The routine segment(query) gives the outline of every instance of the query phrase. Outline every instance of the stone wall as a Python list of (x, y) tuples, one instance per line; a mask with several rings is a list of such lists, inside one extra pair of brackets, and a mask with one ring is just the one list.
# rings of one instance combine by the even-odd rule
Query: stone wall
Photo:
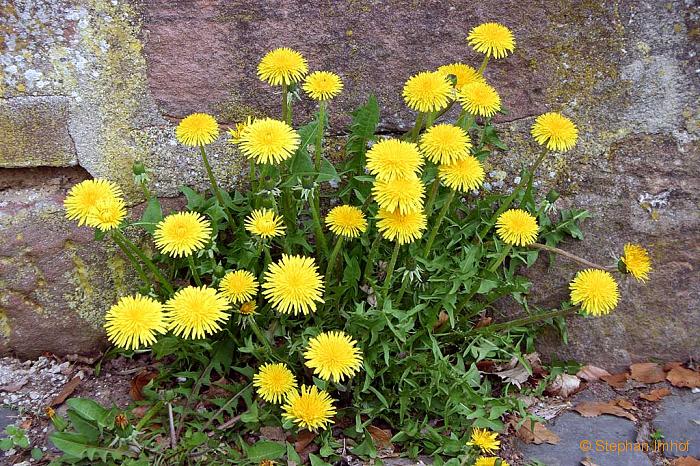
[[(39, 0), (0, 0), (0, 351), (30, 357), (42, 351), (67, 352), (88, 351), (101, 345), (100, 319), (108, 304), (129, 286), (130, 277), (122, 259), (105, 243), (92, 243), (90, 233), (62, 220), (61, 199), (69, 185), (88, 176), (108, 177), (121, 184), (134, 204), (141, 202), (128, 169), (136, 158), (154, 169), (155, 189), (162, 197), (175, 197), (181, 184), (203, 187), (206, 178), (197, 158), (173, 141), (174, 122), (193, 111), (213, 112), (224, 126), (250, 115), (278, 114), (279, 93), (255, 79), (255, 66), (264, 52), (280, 45), (302, 50), (313, 69), (330, 69), (342, 75), (347, 89), (332, 105), (331, 130), (342, 136), (350, 110), (375, 92), (382, 108), (381, 130), (390, 134), (408, 129), (414, 116), (402, 105), (401, 85), (412, 73), (456, 61), (476, 64), (480, 59), (464, 42), (469, 27), (492, 19), (512, 27), (518, 43), (514, 56), (490, 63), (486, 75), (501, 93), (509, 114), (499, 121), (512, 152), (490, 162), (488, 182), (494, 190), (511, 184), (521, 163), (532, 159), (535, 151), (526, 131), (535, 115), (548, 110), (562, 111), (574, 119), (582, 132), (577, 149), (547, 161), (540, 175), (564, 194), (560, 206), (587, 206), (597, 217), (587, 225), (587, 241), (567, 246), (602, 263), (630, 239), (650, 246), (656, 270), (646, 288), (623, 283), (625, 301), (612, 316), (596, 320), (572, 320), (570, 347), (560, 349), (552, 339), (543, 341), (548, 353), (614, 366), (641, 359), (700, 357), (696, 336), (700, 322), (698, 307), (698, 177), (698, 18), (689, 1), (553, 1), (339, 0), (313, 1)], [(231, 146), (221, 143), (212, 148), (214, 170), (224, 185), (234, 185), (241, 173), (239, 160)], [(544, 302), (562, 297), (574, 268), (560, 262), (561, 274), (538, 283), (536, 296)], [(294, 113), (297, 123), (308, 117), (311, 107), (302, 103)]]

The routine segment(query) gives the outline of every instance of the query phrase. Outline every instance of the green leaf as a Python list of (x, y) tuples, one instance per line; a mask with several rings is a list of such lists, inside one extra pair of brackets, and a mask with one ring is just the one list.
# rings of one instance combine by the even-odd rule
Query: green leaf
[(91, 446), (87, 438), (81, 434), (70, 432), (57, 432), (50, 435), (51, 442), (60, 450), (67, 455), (77, 458), (82, 458)]
[(163, 219), (163, 215), (160, 203), (157, 197), (151, 197), (148, 201), (146, 208), (143, 213), (141, 220), (144, 223), (143, 228), (150, 233), (153, 234), (156, 228), (156, 224)]
[(351, 133), (346, 144), (346, 152), (348, 156), (348, 160), (346, 168), (357, 171), (363, 167), (365, 163), (365, 153), (368, 141), (373, 140), (380, 117), (379, 106), (376, 97), (370, 94), (367, 104), (361, 106), (352, 113), (352, 121), (350, 127)]
[(67, 415), (74, 429), (80, 434), (81, 434), (87, 438), (89, 442), (94, 443), (99, 439), (100, 431), (97, 424), (84, 418), (75, 411), (69, 408)]
[(196, 192), (188, 186), (183, 186), (179, 189), (185, 196), (187, 199), (187, 210), (198, 210), (202, 208), (205, 202), (204, 197)]
[(37, 461), (41, 459), (43, 457), (43, 453), (41, 449), (37, 448), (33, 448), (30, 453), (32, 458)]
[(95, 228), (94, 231), (94, 240), (97, 241), (102, 241), (104, 238), (106, 234), (106, 232), (99, 229), (100, 228)]
[(280, 458), (284, 456), (288, 448), (283, 444), (270, 441), (259, 441), (247, 448), (247, 459), (258, 461), (267, 459), (268, 460), (272, 460)]
[(12, 449), (14, 445), (14, 443), (12, 439), (8, 437), (0, 439), (0, 449), (4, 451), (6, 451)]
[(325, 182), (335, 180), (341, 180), (333, 164), (324, 157), (323, 157), (321, 161), (320, 167), (320, 171), (319, 175), (317, 179), (318, 182)]
[(323, 460), (319, 457), (313, 454), (309, 454), (309, 458), (311, 466), (331, 466), (331, 465)]
[(108, 410), (93, 400), (84, 398), (70, 398), (66, 403), (70, 409), (85, 419), (92, 421), (97, 421), (102, 419), (108, 411)]

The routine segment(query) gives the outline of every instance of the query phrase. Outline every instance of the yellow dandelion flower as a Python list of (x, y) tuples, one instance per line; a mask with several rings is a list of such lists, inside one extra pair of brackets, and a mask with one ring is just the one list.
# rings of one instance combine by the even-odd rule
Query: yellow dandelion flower
[(454, 63), (446, 65), (440, 66), (437, 71), (446, 77), (450, 75), (455, 76), (456, 80), (454, 88), (458, 89), (467, 84), (474, 82), (480, 82), (484, 81), (483, 76), (478, 73), (477, 70), (470, 66), (462, 63)]
[(536, 218), (529, 213), (521, 209), (510, 209), (500, 215), (497, 220), (496, 225), (496, 230), (498, 235), (501, 240), (510, 245), (526, 246), (535, 242), (537, 238), (539, 228)]
[(500, 460), (500, 466), (511, 466), (506, 461), (498, 457), (479, 457), (476, 461), (474, 466), (495, 466), (497, 460)]
[(219, 283), (219, 290), (222, 295), (227, 298), (230, 303), (235, 304), (251, 300), (257, 293), (259, 286), (255, 276), (251, 272), (244, 270), (238, 270), (227, 273)]
[(307, 76), (302, 87), (307, 94), (314, 100), (330, 100), (339, 94), (343, 88), (343, 83), (340, 77), (335, 73), (324, 71), (316, 71)]
[(228, 309), (229, 305), (225, 297), (214, 289), (206, 286), (198, 287), (188, 286), (177, 291), (173, 297), (164, 304), (169, 329), (176, 335), (186, 339), (204, 338), (209, 334), (213, 334), (222, 329), (221, 324), (225, 323), (229, 317)]
[(457, 92), (457, 99), (465, 110), (472, 115), (476, 115), (484, 117), (491, 117), (497, 113), (501, 108), (501, 101), (498, 92), (491, 86), (484, 82), (475, 82), (464, 86)]
[(324, 287), (323, 278), (318, 272), (318, 268), (313, 258), (301, 256), (292, 256), (283, 254), (282, 259), (276, 263), (270, 265), (265, 274), (265, 282), (262, 286), (264, 290), (263, 294), (278, 312), (296, 314), (300, 313), (307, 314), (316, 310), (318, 302), (324, 303), (323, 298)]
[(253, 384), (261, 398), (267, 402), (274, 403), (281, 403), (290, 392), (296, 391), (297, 382), (295, 377), (285, 364), (277, 363), (275, 364), (263, 364), (253, 378)]
[(377, 203), (381, 208), (391, 212), (398, 211), (403, 214), (423, 209), (422, 203), (424, 195), (424, 186), (420, 179), (414, 174), (406, 178), (398, 178), (391, 181), (386, 181), (376, 180), (372, 189), (372, 193)]
[(378, 180), (386, 181), (413, 176), (419, 171), (424, 162), (416, 144), (396, 139), (385, 139), (373, 145), (371, 149), (366, 153), (366, 166), (369, 173), (375, 175)]
[(323, 381), (339, 382), (354, 375), (362, 367), (362, 353), (356, 346), (356, 341), (342, 331), (332, 331), (323, 333), (309, 340), (304, 356), (306, 360), (306, 366), (314, 370), (314, 374), (318, 375)]
[(69, 191), (64, 201), (64, 207), (66, 211), (66, 217), (70, 220), (77, 220), (80, 226), (85, 224), (91, 226), (96, 226), (93, 214), (97, 205), (102, 201), (111, 199), (120, 198), (123, 194), (119, 186), (110, 181), (102, 179), (84, 180), (73, 186)]
[(278, 464), (276, 461), (270, 460), (262, 460), (259, 464), (259, 466), (274, 466)]
[(332, 418), (336, 413), (333, 403), (334, 401), (326, 391), (320, 390), (315, 386), (308, 386), (302, 385), (300, 393), (295, 390), (287, 394), (286, 404), (282, 407), (283, 411), (282, 417), (295, 423), (301, 428), (315, 431), (318, 429), (325, 429), (331, 422)]
[(269, 209), (262, 208), (254, 210), (245, 220), (245, 229), (252, 234), (265, 238), (277, 237), (283, 235), (285, 231), (285, 227), (282, 218), (273, 211)]
[(194, 113), (181, 120), (175, 130), (176, 138), (181, 144), (189, 146), (200, 146), (210, 144), (219, 137), (219, 127), (214, 117), (208, 114), (202, 113)]
[(467, 38), (467, 42), (478, 52), (482, 53), (490, 57), (499, 58), (503, 58), (514, 51), (515, 47), (515, 40), (511, 31), (506, 27), (497, 23), (485, 23), (473, 28), (470, 32)]
[(585, 313), (597, 316), (608, 314), (617, 306), (619, 297), (618, 286), (612, 275), (608, 272), (596, 269), (586, 269), (578, 272), (570, 284), (569, 287), (571, 291), (571, 300), (574, 305), (580, 304), (581, 308)]
[(119, 198), (107, 198), (97, 202), (87, 223), (93, 225), (102, 231), (108, 231), (118, 227), (127, 215), (125, 204), (123, 199)]
[(439, 177), (445, 185), (454, 190), (461, 191), (465, 191), (477, 189), (483, 184), (485, 174), (482, 163), (473, 156), (470, 155), (465, 158), (450, 164), (444, 164), (439, 166), (438, 171)]
[(257, 163), (266, 164), (276, 164), (290, 158), (298, 148), (300, 143), (300, 138), (296, 131), (285, 122), (269, 118), (265, 118), (256, 120), (246, 127), (240, 138), (239, 147), (242, 153), (249, 159), (254, 159)]
[(403, 97), (408, 107), (419, 112), (436, 112), (448, 106), (452, 93), (452, 87), (446, 77), (441, 72), (431, 72), (425, 71), (411, 77), (405, 84), (403, 90)]
[(568, 151), (576, 144), (578, 137), (578, 130), (574, 123), (568, 118), (558, 113), (550, 112), (541, 115), (537, 117), (531, 129), (531, 134), (540, 145), (546, 146), (549, 150), (564, 151)]
[(501, 441), (497, 440), (498, 433), (489, 431), (485, 429), (474, 428), (472, 431), (470, 439), (467, 443), (467, 445), (479, 447), (478, 448), (483, 452), (491, 454), (495, 451), (499, 450)]
[(289, 48), (282, 47), (268, 52), (261, 60), (258, 66), (258, 77), (262, 80), (272, 85), (292, 84), (300, 81), (308, 71), (307, 63), (304, 57), (298, 52)]
[(242, 136), (247, 128), (251, 125), (253, 121), (252, 117), (248, 116), (246, 120), (247, 121), (236, 123), (235, 128), (229, 128), (228, 133), (231, 138), (230, 142), (238, 145), (241, 141)]
[(108, 339), (115, 345), (122, 348), (135, 350), (156, 343), (156, 335), (166, 333), (167, 329), (163, 307), (159, 302), (149, 297), (139, 295), (123, 297), (109, 309), (105, 316), (105, 327)]
[(188, 256), (197, 251), (203, 249), (210, 239), (212, 231), (210, 222), (197, 212), (179, 212), (167, 216), (162, 221), (157, 224), (154, 236), (154, 240), (157, 247), (162, 253), (175, 257)]
[(420, 149), (427, 158), (434, 163), (445, 164), (449, 164), (465, 158), (469, 156), (472, 145), (471, 140), (466, 131), (459, 127), (453, 125), (441, 123), (433, 126), (426, 131), (421, 137), (420, 142)]
[(423, 232), (426, 228), (427, 223), (425, 214), (420, 210), (413, 211), (402, 215), (398, 210), (394, 212), (389, 212), (381, 208), (377, 215), (377, 228), (384, 238), (390, 241), (397, 241), (400, 245), (410, 243), (422, 237)]
[(347, 205), (342, 205), (334, 208), (328, 213), (325, 219), (325, 223), (332, 232), (340, 236), (348, 238), (355, 238), (366, 231), (367, 226), (367, 222), (363, 213), (359, 208)]
[(652, 270), (650, 257), (647, 250), (641, 246), (636, 244), (629, 243), (624, 245), (624, 254), (620, 259), (624, 266), (624, 271), (630, 274), (639, 281), (644, 282), (648, 279), (648, 274)]
[(243, 315), (250, 316), (257, 314), (256, 309), (257, 311), (257, 303), (254, 301), (248, 301), (241, 304), (241, 305), (239, 309), (239, 313)]

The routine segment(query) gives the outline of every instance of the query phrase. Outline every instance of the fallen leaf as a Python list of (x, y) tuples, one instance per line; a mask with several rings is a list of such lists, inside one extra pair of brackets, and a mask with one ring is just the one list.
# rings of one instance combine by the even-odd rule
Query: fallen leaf
[(565, 398), (579, 390), (581, 380), (576, 376), (565, 374), (560, 374), (547, 386), (547, 392), (552, 395), (558, 395)]
[(80, 377), (76, 376), (64, 385), (61, 391), (49, 404), (50, 407), (54, 407), (59, 405), (63, 403), (75, 390), (78, 386), (82, 380)]
[(638, 363), (630, 365), (631, 378), (639, 382), (650, 384), (662, 382), (665, 378), (665, 374), (661, 366), (655, 363)]
[(700, 386), (700, 373), (680, 366), (678, 366), (671, 369), (666, 376), (666, 379), (673, 385), (677, 387), (695, 388)]
[(635, 405), (628, 400), (620, 398), (615, 401), (615, 405), (616, 404), (622, 408), (628, 410), (635, 410), (637, 409)]
[(367, 428), (374, 443), (377, 448), (392, 448), (391, 440), (392, 436), (391, 431), (371, 425)]
[(131, 410), (131, 413), (134, 417), (139, 419), (142, 418), (151, 407), (152, 406), (146, 405), (141, 405), (136, 407)]
[(655, 389), (648, 393), (640, 395), (640, 398), (644, 399), (648, 401), (654, 402), (658, 401), (667, 396), (671, 394), (671, 390), (665, 386), (661, 388)]
[(25, 378), (10, 384), (6, 385), (0, 387), (0, 391), (6, 392), (9, 393), (13, 393), (18, 391), (28, 383), (28, 379)]
[(677, 458), (673, 461), (671, 462), (671, 466), (700, 466), (700, 460), (697, 459), (693, 457), (687, 456), (689, 457), (683, 457)]
[(673, 362), (668, 362), (664, 364), (663, 369), (666, 373), (667, 372), (676, 367), (681, 367), (683, 364), (681, 362), (677, 361), (671, 361)]
[[(506, 382), (514, 384), (516, 387), (521, 388), (521, 385), (529, 379), (530, 373), (527, 369), (517, 358), (513, 357), (508, 365), (509, 369), (494, 373)], [(537, 352), (525, 355), (526, 360), (530, 366), (533, 374), (542, 372), (541, 361)]]
[(485, 327), (491, 324), (493, 320), (493, 318), (491, 317), (483, 317), (483, 318), (479, 320), (479, 321), (475, 326), (474, 328), (480, 328)]
[(136, 401), (140, 401), (145, 399), (143, 395), (143, 388), (152, 380), (157, 376), (157, 371), (147, 368), (141, 371), (131, 380), (131, 384), (130, 388), (129, 393), (132, 399)]
[(580, 462), (581, 466), (599, 466), (595, 463), (594, 463), (590, 457), (586, 457), (585, 459)]
[(585, 365), (577, 372), (576, 376), (588, 382), (596, 381), (600, 379), (604, 376), (610, 376), (610, 374), (607, 370), (591, 365)]
[(433, 331), (435, 331), (441, 327), (446, 323), (447, 323), (449, 319), (449, 315), (443, 310), (440, 310), (438, 317), (438, 319), (433, 326)]
[(20, 427), (26, 431), (30, 429), (32, 425), (32, 420), (30, 419), (24, 419), (19, 425)]
[(534, 427), (531, 421), (525, 421), (521, 427), (517, 431), (516, 435), (527, 443), (533, 443), (538, 445), (546, 442), (546, 443), (554, 445), (559, 443), (560, 439), (557, 435), (549, 430), (542, 424), (538, 422), (534, 422)]
[(608, 414), (629, 419), (634, 422), (636, 421), (636, 417), (619, 406), (610, 402), (583, 402), (573, 408), (573, 409), (584, 417), (596, 417), (603, 414)]
[(261, 436), (273, 441), (283, 442), (287, 439), (283, 429), (281, 427), (271, 426), (264, 426), (260, 428), (260, 432)]
[(306, 430), (302, 430), (304, 431), (300, 431), (295, 442), (295, 452), (300, 453), (316, 438), (316, 433)]
[(625, 387), (630, 374), (626, 373), (613, 374), (606, 376), (601, 376), (600, 379), (603, 380), (611, 386), (611, 387), (620, 389)]

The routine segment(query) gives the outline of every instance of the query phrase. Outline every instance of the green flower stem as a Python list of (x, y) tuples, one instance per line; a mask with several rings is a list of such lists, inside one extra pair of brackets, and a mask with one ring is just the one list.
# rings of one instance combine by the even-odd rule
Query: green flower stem
[(270, 252), (270, 245), (265, 243), (264, 248), (264, 256), (263, 273), (272, 262), (272, 260)]
[(282, 120), (291, 126), (291, 114), (289, 106), (288, 97), (288, 86), (285, 82), (282, 85)]
[(373, 242), (367, 255), (367, 260), (363, 274), (362, 279), (367, 279), (371, 274), (372, 270), (374, 266), (374, 257), (378, 249), (381, 240), (381, 236), (378, 232)]
[(451, 109), (455, 102), (455, 100), (452, 100), (445, 108), (436, 113), (436, 115), (434, 119), (434, 121), (436, 121)]
[(576, 311), (575, 307), (565, 309), (559, 309), (509, 321), (490, 325), (472, 330), (472, 332), (481, 333), (486, 331), (490, 332), (494, 332), (530, 324), (549, 319), (570, 314)]
[(322, 229), (320, 216), (319, 207), (315, 200), (311, 200), (309, 203), (311, 213), (313, 221), (313, 225), (316, 239), (318, 244), (321, 248), (324, 257), (328, 257), (328, 249), (326, 239)]
[(141, 249), (132, 242), (119, 230), (114, 230), (114, 234), (119, 238), (119, 240), (131, 249), (147, 267), (170, 295), (174, 294), (174, 290), (172, 286), (169, 282), (151, 260), (145, 255)]
[(410, 140), (417, 143), (418, 137), (422, 128), (425, 115), (423, 112), (419, 112), (417, 116), (416, 121), (413, 128), (410, 133), (411, 135)]
[(463, 113), (458, 121), (461, 121), (460, 126), (462, 129), (468, 132), (474, 122), (475, 118), (474, 115), (468, 114), (464, 110)]
[(391, 287), (391, 283), (393, 276), (394, 269), (397, 261), (401, 245), (398, 241), (396, 241), (394, 247), (390, 261), (387, 269), (386, 276), (381, 294), (382, 298), (381, 303), (378, 303), (381, 308), (385, 300)]
[(207, 157), (206, 152), (203, 145), (199, 145), (200, 149), (201, 155), (212, 189), (219, 204), (225, 212), (231, 231), (235, 234), (233, 218), (228, 208), (224, 202), (224, 200), (217, 183)]
[(255, 191), (256, 171), (255, 160), (251, 158), (250, 161), (249, 179), (250, 183), (250, 187), (251, 191)]
[(318, 174), (320, 172), (323, 148), (322, 143), (325, 126), (326, 105), (327, 105), (326, 101), (321, 100), (319, 103), (319, 112), (318, 125), (316, 134), (315, 145), (315, 170)]
[(430, 112), (426, 114), (428, 115), (427, 116), (425, 124), (426, 129), (430, 128), (433, 124), (436, 118), (436, 112)]
[(342, 247), (344, 242), (344, 236), (339, 236), (336, 242), (332, 251), (328, 262), (326, 271), (325, 276), (325, 281), (330, 284), (330, 279), (333, 273), (337, 259), (338, 254)]
[(191, 272), (196, 285), (200, 287), (202, 286), (201, 278), (200, 277), (196, 269), (194, 258), (193, 254), (189, 254), (191, 255), (188, 255), (188, 261)]
[(436, 173), (436, 176), (431, 186), (429, 196), (425, 206), (425, 213), (428, 219), (431, 217), (434, 204), (437, 194), (439, 190), (440, 182), (438, 173)]
[(485, 56), (480, 67), (477, 72), (479, 75), (483, 75), (484, 72), (487, 65), (489, 61), (489, 55), (485, 55)]
[(144, 193), (145, 199), (147, 201), (153, 196), (148, 188), (148, 187), (146, 182), (141, 182), (139, 183)]
[(269, 341), (264, 335), (254, 318), (249, 319), (250, 326), (252, 330), (256, 337), (269, 353), (272, 354), (273, 350), (271, 345)]
[(115, 234), (114, 230), (112, 234), (112, 239), (127, 257), (130, 261), (144, 284), (149, 285), (151, 284), (151, 280), (147, 276), (144, 271), (141, 265), (126, 245), (120, 241), (119, 237)]
[(565, 257), (587, 267), (613, 272), (618, 270), (617, 266), (602, 266), (593, 262), (587, 260), (562, 249), (538, 243), (534, 243), (527, 246), (533, 249), (537, 249), (560, 255)]
[(521, 178), (520, 182), (491, 218), (487, 225), (483, 228), (479, 234), (479, 236), (482, 240), (496, 222), (499, 216), (508, 209), (517, 195), (529, 182), (537, 169), (544, 159), (548, 152), (544, 150), (529, 169), (527, 174)]
[(489, 272), (494, 272), (498, 268), (505, 258), (508, 255), (512, 248), (512, 245), (508, 244), (510, 245), (506, 245), (499, 255), (495, 257), (488, 269)]
[(396, 304), (400, 304), (405, 293), (407, 287), (410, 280), (408, 279), (403, 279), (402, 277), (402, 284), (399, 292), (396, 299)]
[(440, 226), (456, 195), (456, 191), (452, 190), (449, 195), (445, 203), (439, 213), (436, 221), (433, 227), (426, 245), (423, 256), (427, 258), (434, 241), (436, 237)]

